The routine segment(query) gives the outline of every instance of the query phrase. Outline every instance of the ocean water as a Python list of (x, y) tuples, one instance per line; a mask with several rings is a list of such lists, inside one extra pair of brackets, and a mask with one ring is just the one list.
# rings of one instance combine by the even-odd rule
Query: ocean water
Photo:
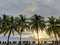
[[(17, 40), (18, 42), (19, 38), (17, 37), (10, 37), (10, 39), (8, 40), (12, 41), (16, 41)], [(0, 41), (7, 41), (8, 37), (0, 37)]]
[[(23, 40), (21, 41), (30, 41), (28, 40), (33, 41), (36, 39), (32, 38), (33, 34), (31, 31), (25, 31), (22, 33), (22, 37), (25, 37), (21, 39)], [(12, 41), (19, 41), (20, 40), (19, 35), (15, 32), (14, 36), (11, 35), (9, 40)], [(7, 38), (8, 34), (4, 37), (4, 35), (2, 34), (0, 34), (0, 41), (7, 41), (7, 39), (8, 37)]]
[[(13, 42), (14, 41), (19, 41), (20, 39), (19, 37), (10, 37), (9, 41)], [(35, 41), (35, 39), (33, 38), (22, 38), (21, 37), (21, 41)], [(3, 41), (7, 41), (7, 37), (0, 37), (0, 41), (3, 42)]]
[[(21, 41), (36, 41), (37, 40), (34, 36), (32, 32), (28, 32), (26, 31), (22, 33), (22, 36)], [(20, 40), (19, 36), (16, 32), (14, 36), (10, 35), (12, 36), (10, 36), (9, 41), (13, 42), (14, 41), (20, 41)], [(3, 34), (1, 34), (0, 37), (0, 41), (7, 41), (8, 37), (7, 38), (8, 35), (5, 36), (5, 38)], [(47, 41), (51, 41), (56, 40), (54, 37), (52, 38), (43, 38), (39, 40)], [(60, 40), (59, 38), (58, 40)]]

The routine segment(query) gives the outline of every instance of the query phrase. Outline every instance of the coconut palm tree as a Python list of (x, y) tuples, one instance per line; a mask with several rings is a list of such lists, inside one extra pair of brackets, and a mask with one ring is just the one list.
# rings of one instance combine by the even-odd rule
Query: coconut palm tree
[[(17, 30), (17, 25), (13, 16), (11, 16), (10, 20), (9, 23), (10, 21), (9, 25), (9, 29), (7, 30), (11, 31), (9, 33), (7, 42), (9, 42), (9, 40), (11, 33), (14, 35), (14, 31), (15, 31), (19, 34), (20, 33), (18, 29)], [(6, 44), (8, 45), (8, 43)]]
[(10, 17), (12, 18), (9, 18), (5, 15), (3, 15), (2, 28), (0, 32), (0, 34), (3, 33), (4, 33), (4, 35), (5, 37), (7, 33), (8, 35), (7, 44), (5, 45), (9, 45), (9, 40), (11, 33), (14, 35), (14, 31), (18, 32), (19, 34), (19, 30), (17, 30), (15, 21), (13, 16)]
[(1, 31), (2, 20), (1, 16), (0, 19), (0, 29)]
[(31, 19), (30, 23), (31, 29), (32, 31), (36, 31), (38, 39), (38, 45), (39, 45), (39, 30), (43, 31), (45, 27), (45, 24), (44, 17), (43, 17), (39, 15), (35, 14), (35, 15), (31, 17)]
[(20, 29), (20, 45), (21, 45), (21, 37), (22, 33), (25, 29), (28, 30), (29, 28), (29, 22), (28, 22), (26, 17), (22, 15), (19, 15), (19, 18), (15, 19), (17, 20), (17, 26), (19, 31)]
[(4, 33), (6, 31), (4, 29), (6, 28), (8, 21), (8, 15), (7, 17), (4, 13), (2, 20), (1, 21), (1, 29), (0, 33)]
[[(60, 26), (58, 22), (58, 19), (54, 18), (52, 15), (51, 17), (48, 17), (47, 30), (46, 30), (47, 34), (50, 36), (52, 34), (53, 35), (54, 34), (56, 39), (56, 42), (57, 42), (57, 36), (59, 37), (60, 36), (59, 30), (60, 30)], [(52, 33), (53, 33), (53, 34)]]
[(56, 19), (57, 22), (60, 26), (60, 17)]
[(57, 29), (59, 33), (58, 34), (59, 39), (60, 37), (60, 17), (56, 19)]
[(8, 24), (9, 20), (8, 16), (4, 14), (2, 20), (1, 27), (0, 34), (3, 33), (4, 33), (4, 37), (8, 31), (8, 27), (9, 29)]

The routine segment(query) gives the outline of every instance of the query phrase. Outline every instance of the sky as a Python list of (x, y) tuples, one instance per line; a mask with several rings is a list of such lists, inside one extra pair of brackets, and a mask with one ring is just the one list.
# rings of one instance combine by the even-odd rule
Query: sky
[[(44, 17), (54, 16), (57, 17), (60, 16), (60, 0), (0, 0), (0, 15), (3, 15), (4, 13), (8, 15), (18, 16), (19, 14), (22, 14), (25, 15), (29, 17), (35, 14), (38, 14), (44, 16)], [(2, 36), (0, 35), (0, 36)], [(0, 38), (1, 38), (1, 37)]]
[(45, 17), (53, 16), (57, 17), (60, 16), (60, 0), (0, 0), (0, 15), (4, 14), (4, 13), (8, 15), (19, 16), (17, 15), (21, 14), (25, 15), (29, 17), (35, 14), (37, 14), (41, 15)]

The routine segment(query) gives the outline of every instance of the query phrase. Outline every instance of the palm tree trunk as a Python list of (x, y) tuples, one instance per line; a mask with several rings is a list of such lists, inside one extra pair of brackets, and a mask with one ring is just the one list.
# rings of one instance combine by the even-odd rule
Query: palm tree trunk
[(11, 32), (11, 29), (8, 35), (7, 44), (5, 45), (9, 45), (9, 40)]
[(20, 45), (21, 45), (21, 31), (20, 33)]
[(38, 45), (39, 45), (39, 33), (37, 32), (38, 41)]
[(21, 37), (23, 30), (21, 28), (20, 33), (20, 45), (21, 45)]
[(21, 34), (22, 36), (23, 29), (21, 29), (20, 34), (20, 45), (21, 45)]
[(58, 42), (57, 35), (55, 35), (55, 40), (56, 38), (55, 44), (58, 45)]

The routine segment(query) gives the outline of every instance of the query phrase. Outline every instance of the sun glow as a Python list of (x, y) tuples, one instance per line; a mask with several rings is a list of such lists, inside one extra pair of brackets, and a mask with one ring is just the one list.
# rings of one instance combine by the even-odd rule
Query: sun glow
[[(44, 30), (42, 33), (40, 30), (39, 35), (39, 39), (44, 38), (49, 38), (49, 37)], [(37, 34), (38, 33), (34, 32), (35, 37), (38, 39)]]
[[(33, 38), (38, 39), (37, 33), (34, 31), (33, 33), (29, 31), (30, 32), (26, 31), (24, 32), (23, 32), (21, 36), (23, 37), (21, 38), (31, 38), (29, 37)], [(43, 32), (41, 31), (39, 31), (39, 39), (48, 38), (49, 38), (49, 37), (44, 30)], [(13, 36), (12, 34), (11, 37), (20, 37), (19, 35), (15, 33), (15, 35)]]

